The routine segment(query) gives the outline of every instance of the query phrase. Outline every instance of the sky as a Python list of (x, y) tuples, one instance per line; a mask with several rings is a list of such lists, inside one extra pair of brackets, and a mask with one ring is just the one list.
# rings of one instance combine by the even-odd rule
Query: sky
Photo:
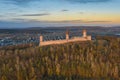
[(49, 27), (68, 26), (106, 26), (104, 27), (111, 26), (119, 26), (120, 24), (120, 0), (0, 0), (0, 28), (17, 28), (36, 27)]

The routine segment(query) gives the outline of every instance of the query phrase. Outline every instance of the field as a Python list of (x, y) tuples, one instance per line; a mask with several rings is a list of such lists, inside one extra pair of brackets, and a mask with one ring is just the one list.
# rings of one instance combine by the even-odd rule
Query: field
[(0, 80), (119, 80), (120, 78), (120, 38), (114, 37), (95, 37), (97, 38), (93, 41), (85, 42), (79, 42), (63, 44), (59, 45), (45, 46), (41, 47), (33, 46), (29, 47), (23, 46), (12, 46), (5, 48), (1, 48), (0, 51)]

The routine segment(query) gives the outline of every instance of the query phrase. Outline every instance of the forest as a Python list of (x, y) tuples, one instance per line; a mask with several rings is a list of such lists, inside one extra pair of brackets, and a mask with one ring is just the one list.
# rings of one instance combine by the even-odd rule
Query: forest
[(116, 37), (100, 36), (99, 36), (95, 38), (95, 40), (84, 42), (67, 43), (65, 44), (57, 45), (43, 46), (41, 47), (33, 45), (31, 46), (10, 46), (6, 48), (0, 48), (0, 80), (120, 80), (120, 38)]

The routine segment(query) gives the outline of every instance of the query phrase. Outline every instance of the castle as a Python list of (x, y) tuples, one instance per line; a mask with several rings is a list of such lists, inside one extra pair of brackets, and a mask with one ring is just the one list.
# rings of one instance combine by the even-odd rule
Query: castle
[(91, 36), (87, 36), (87, 31), (85, 30), (83, 30), (83, 36), (79, 37), (74, 37), (70, 39), (69, 37), (69, 33), (70, 32), (66, 31), (66, 39), (62, 40), (53, 40), (47, 41), (43, 41), (43, 36), (41, 34), (40, 38), (40, 41), (39, 46), (51, 45), (56, 44), (62, 44), (71, 42), (82, 41), (87, 41), (91, 40)]

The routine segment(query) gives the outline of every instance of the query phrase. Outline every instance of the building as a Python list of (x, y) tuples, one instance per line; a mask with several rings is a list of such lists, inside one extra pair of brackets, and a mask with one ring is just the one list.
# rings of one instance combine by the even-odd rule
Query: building
[(70, 39), (69, 36), (69, 31), (67, 29), (66, 34), (66, 39), (62, 40), (53, 40), (47, 41), (43, 41), (43, 36), (41, 34), (40, 39), (39, 47), (40, 46), (50, 45), (57, 44), (62, 44), (71, 42), (82, 41), (90, 41), (91, 40), (91, 36), (89, 36), (87, 35), (87, 31), (85, 30), (83, 30), (83, 36), (79, 37), (74, 37)]

